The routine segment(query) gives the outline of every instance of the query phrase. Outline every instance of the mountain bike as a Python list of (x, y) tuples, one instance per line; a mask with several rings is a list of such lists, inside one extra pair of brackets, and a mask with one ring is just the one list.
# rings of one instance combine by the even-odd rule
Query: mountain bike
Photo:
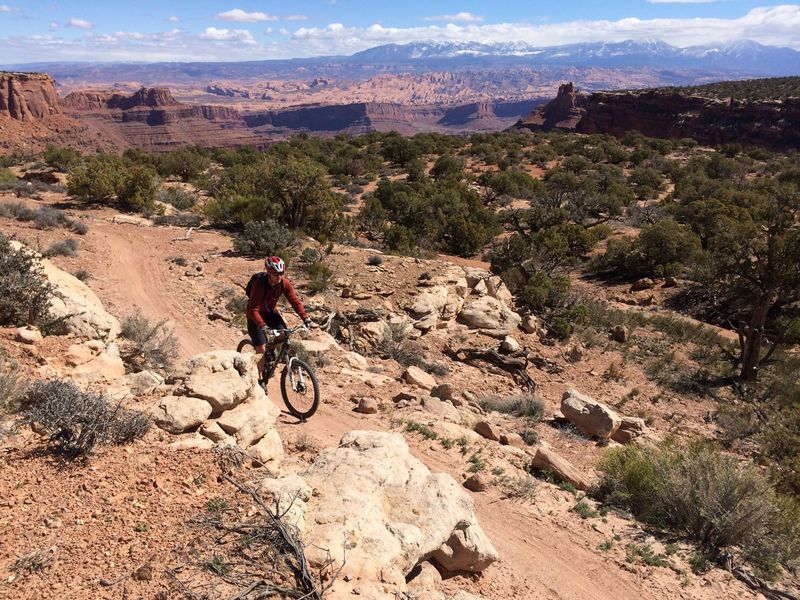
[[(296, 357), (289, 343), (290, 337), (295, 332), (308, 330), (304, 324), (293, 328), (267, 330), (267, 345), (265, 353), (266, 357), (260, 377), (266, 383), (273, 375), (279, 362), (286, 364), (281, 372), (280, 383), (282, 397), (290, 413), (299, 419), (303, 421), (311, 417), (317, 410), (320, 397), (318, 381), (312, 368), (303, 361)], [(236, 350), (241, 353), (255, 351), (252, 341), (249, 336), (240, 341)]]

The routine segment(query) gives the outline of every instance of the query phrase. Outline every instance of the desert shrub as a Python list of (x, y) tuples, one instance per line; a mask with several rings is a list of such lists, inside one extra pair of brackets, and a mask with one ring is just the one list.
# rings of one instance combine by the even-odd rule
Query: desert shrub
[(177, 187), (167, 187), (159, 190), (157, 194), (157, 199), (162, 202), (169, 204), (180, 210), (187, 210), (195, 206), (197, 202), (197, 196), (191, 192)]
[(525, 429), (520, 432), (520, 436), (521, 436), (525, 444), (529, 446), (534, 446), (539, 444), (541, 438), (539, 434), (535, 430), (529, 429)]
[(329, 288), (334, 279), (334, 271), (326, 264), (321, 259), (312, 263), (308, 268), (308, 272), (309, 280), (307, 286), (310, 291), (315, 292), (319, 292)]
[(776, 494), (766, 477), (753, 465), (739, 466), (737, 459), (723, 454), (707, 444), (695, 442), (684, 447), (671, 442), (664, 442), (655, 448), (632, 446), (607, 451), (598, 467), (604, 473), (596, 494), (603, 500), (630, 510), (638, 518), (660, 527), (669, 527), (695, 541), (703, 551), (714, 557), (726, 548), (739, 547), (750, 561), (766, 574), (772, 573), (778, 565), (788, 563), (800, 557), (800, 522), (797, 504)]
[(25, 391), (25, 386), (21, 379), (19, 370), (17, 366), (4, 360), (0, 360), (0, 417), (18, 412), (20, 407), (20, 403)]
[(150, 419), (142, 413), (123, 408), (119, 405), (111, 405), (104, 395), (80, 390), (73, 383), (60, 381), (43, 382), (39, 381), (33, 384), (25, 396), (23, 413), (26, 422), (33, 423), (49, 437), (53, 451), (71, 457), (85, 456), (91, 452), (96, 444), (125, 444), (143, 437), (150, 427)]
[(178, 176), (184, 181), (188, 181), (197, 177), (210, 166), (210, 161), (205, 150), (196, 146), (185, 146), (173, 151), (162, 154), (157, 157), (155, 162), (158, 174), (164, 177), (173, 176)]
[(18, 181), (18, 177), (8, 168), (0, 168), (0, 183), (9, 183)]
[(71, 238), (55, 242), (48, 247), (43, 253), (45, 257), (62, 256), (74, 256), (77, 254), (78, 244), (77, 240)]
[(280, 255), (285, 254), (288, 249), (295, 245), (297, 238), (293, 231), (273, 220), (249, 222), (244, 226), (244, 230), (233, 239), (234, 250), (243, 254), (265, 256)]
[(91, 278), (91, 275), (87, 270), (81, 269), (74, 273), (74, 276), (81, 281), (85, 283)]
[(545, 412), (544, 402), (539, 398), (531, 394), (521, 394), (513, 396), (505, 397), (490, 396), (479, 400), (478, 403), (484, 410), (504, 413), (527, 418), (538, 421), (543, 419)]
[(77, 220), (72, 220), (70, 226), (71, 231), (79, 235), (85, 235), (88, 233), (89, 229), (88, 225), (85, 222)]
[(376, 343), (373, 353), (381, 358), (394, 360), (403, 366), (411, 366), (417, 358), (418, 354), (418, 349), (408, 338), (408, 326), (404, 323), (385, 323), (383, 329), (381, 339)]
[(165, 325), (167, 320), (152, 322), (137, 312), (131, 316), (124, 318), (121, 324), (122, 335), (128, 342), (122, 349), (122, 358), (135, 372), (147, 369), (154, 369), (162, 371), (169, 371), (178, 355), (179, 341)]
[(383, 257), (379, 254), (371, 254), (367, 260), (367, 264), (371, 266), (378, 266), (382, 264), (383, 262)]
[(41, 323), (48, 317), (50, 302), (55, 290), (42, 273), (40, 265), (25, 249), (18, 251), (13, 249), (9, 240), (0, 233), (0, 325), (24, 325), (30, 323)]
[(46, 164), (52, 168), (62, 172), (68, 172), (72, 169), (80, 164), (82, 159), (80, 152), (71, 148), (61, 147), (57, 147), (49, 144), (44, 151), (43, 158)]
[(116, 194), (123, 177), (125, 169), (122, 160), (118, 157), (106, 155), (100, 155), (86, 159), (83, 164), (73, 169), (68, 178), (67, 187), (69, 194), (84, 200), (104, 202), (112, 199)]
[(136, 165), (132, 167), (123, 173), (117, 188), (117, 197), (121, 207), (126, 210), (130, 210), (147, 214), (152, 214), (155, 209), (155, 201), (158, 185), (154, 173), (149, 167)]

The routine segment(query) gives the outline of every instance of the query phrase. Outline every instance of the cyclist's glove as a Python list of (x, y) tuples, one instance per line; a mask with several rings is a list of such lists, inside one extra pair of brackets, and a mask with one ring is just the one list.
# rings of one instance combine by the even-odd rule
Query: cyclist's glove
[(317, 324), (309, 317), (307, 317), (303, 322), (303, 323), (307, 328), (312, 329), (317, 327)]

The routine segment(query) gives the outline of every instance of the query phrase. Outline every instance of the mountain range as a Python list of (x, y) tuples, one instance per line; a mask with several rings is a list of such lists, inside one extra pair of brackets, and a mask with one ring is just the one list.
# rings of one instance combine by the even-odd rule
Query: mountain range
[(118, 80), (121, 73), (127, 74), (127, 79), (136, 79), (152, 83), (160, 80), (181, 81), (224, 77), (230, 79), (259, 77), (266, 78), (291, 78), (330, 77), (362, 79), (381, 73), (441, 71), (529, 67), (650, 68), (666, 71), (672, 70), (713, 72), (716, 78), (783, 76), (800, 74), (800, 52), (791, 49), (763, 45), (753, 41), (679, 48), (658, 40), (646, 41), (627, 40), (613, 43), (586, 43), (541, 47), (521, 42), (485, 43), (469, 42), (415, 42), (401, 45), (393, 44), (382, 45), (347, 56), (330, 56), (296, 59), (234, 62), (90, 63), (47, 63), (4, 65), (5, 69), (44, 71), (60, 81), (71, 79), (98, 80)]

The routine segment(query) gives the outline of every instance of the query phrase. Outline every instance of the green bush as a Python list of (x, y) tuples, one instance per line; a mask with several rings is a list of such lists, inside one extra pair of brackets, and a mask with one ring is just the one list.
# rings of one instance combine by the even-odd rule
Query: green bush
[(157, 199), (161, 202), (171, 205), (179, 210), (187, 210), (195, 206), (197, 202), (197, 196), (193, 193), (178, 187), (168, 187), (158, 190)]
[(77, 255), (78, 243), (76, 239), (68, 239), (55, 242), (46, 249), (43, 254), (47, 257), (60, 256), (73, 256)]
[(57, 147), (52, 145), (48, 145), (45, 150), (43, 157), (46, 164), (52, 168), (62, 172), (68, 172), (79, 165), (82, 161), (82, 157), (80, 152), (71, 148), (61, 147)]
[(18, 412), (20, 408), (20, 403), (25, 391), (25, 386), (21, 379), (19, 369), (17, 365), (11, 364), (4, 360), (0, 360), (0, 417)]
[(692, 539), (709, 555), (716, 556), (721, 551), (735, 546), (741, 548), (747, 558), (765, 574), (773, 573), (780, 564), (788, 564), (800, 557), (800, 514), (796, 503), (777, 495), (766, 477), (753, 464), (740, 467), (735, 457), (727, 456), (705, 443), (693, 443), (684, 447), (672, 442), (665, 442), (657, 447), (645, 448), (633, 445), (607, 451), (598, 466), (603, 475), (596, 494), (602, 500), (629, 510), (639, 519), (660, 527), (668, 527)]
[(142, 413), (111, 405), (105, 396), (91, 392), (84, 392), (70, 382), (56, 381), (47, 382), (37, 381), (26, 394), (23, 402), (25, 421), (36, 424), (48, 437), (55, 452), (71, 457), (85, 456), (90, 453), (96, 444), (122, 444), (129, 443), (144, 436), (150, 426), (150, 419)]
[(536, 421), (540, 421), (544, 418), (545, 412), (544, 402), (537, 396), (530, 394), (521, 394), (508, 397), (500, 397), (492, 396), (480, 399), (478, 403), (481, 408), (488, 411), (496, 411), (502, 413), (523, 417)]
[(309, 278), (308, 285), (308, 289), (313, 292), (318, 292), (327, 289), (333, 282), (334, 274), (332, 269), (322, 261), (316, 261), (309, 266), (308, 271)]
[(244, 230), (233, 239), (233, 246), (235, 251), (243, 254), (265, 256), (279, 255), (286, 254), (288, 250), (296, 244), (297, 238), (295, 232), (272, 220), (249, 222), (244, 226)]
[(149, 215), (155, 211), (155, 201), (158, 185), (154, 174), (149, 167), (136, 165), (132, 167), (122, 174), (117, 191), (117, 197), (121, 207), (126, 210), (130, 210)]
[(9, 183), (18, 181), (18, 177), (8, 168), (0, 168), (0, 183)]
[(118, 157), (107, 155), (100, 155), (95, 157), (87, 158), (82, 165), (74, 168), (68, 176), (67, 187), (69, 194), (83, 200), (103, 202), (114, 198), (124, 175), (125, 168), (122, 160)]
[(13, 325), (37, 324), (45, 322), (50, 312), (50, 302), (54, 294), (54, 289), (43, 274), (38, 262), (25, 250), (15, 251), (6, 237), (0, 234), (0, 325), (6, 326)]

